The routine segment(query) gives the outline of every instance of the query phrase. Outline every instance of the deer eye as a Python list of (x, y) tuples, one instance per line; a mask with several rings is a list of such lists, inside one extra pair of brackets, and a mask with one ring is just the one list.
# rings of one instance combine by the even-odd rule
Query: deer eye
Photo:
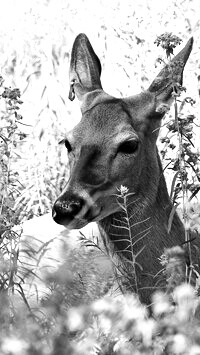
[(61, 142), (60, 140), (58, 144), (66, 145), (65, 146), (67, 149), (69, 154), (72, 150), (72, 147), (68, 139), (66, 138), (65, 138), (61, 140)]
[(125, 154), (131, 154), (135, 153), (138, 148), (139, 143), (138, 140), (135, 140), (131, 139), (133, 140), (129, 140), (122, 142), (124, 143), (121, 143), (118, 149), (118, 152)]

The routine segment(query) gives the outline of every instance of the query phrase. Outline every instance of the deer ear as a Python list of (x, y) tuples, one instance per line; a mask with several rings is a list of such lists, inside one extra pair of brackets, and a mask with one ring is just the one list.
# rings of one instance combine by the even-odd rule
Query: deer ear
[(70, 85), (69, 98), (72, 102), (76, 95), (78, 99), (82, 102), (84, 98), (84, 95), (96, 89), (102, 89), (100, 78), (101, 72), (101, 64), (99, 59), (95, 53), (86, 35), (84, 34), (79, 34), (76, 38), (74, 42), (71, 55), (70, 70), (69, 74), (70, 78)]
[(178, 84), (182, 85), (183, 73), (184, 68), (187, 61), (191, 52), (193, 44), (193, 38), (190, 38), (185, 47), (172, 59), (170, 63), (165, 66), (160, 72), (149, 87), (148, 91), (154, 94), (156, 98), (157, 105), (156, 110), (159, 113), (164, 114), (166, 111), (166, 105), (170, 105), (173, 99), (172, 93), (174, 87)]

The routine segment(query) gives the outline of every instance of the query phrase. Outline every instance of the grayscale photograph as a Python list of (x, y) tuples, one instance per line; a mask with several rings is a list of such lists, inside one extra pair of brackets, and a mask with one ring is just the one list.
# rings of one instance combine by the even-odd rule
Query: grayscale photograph
[(200, 0), (170, 0), (166, 1), (148, 0), (8, 0), (0, 1), (0, 243), (0, 355), (200, 355)]

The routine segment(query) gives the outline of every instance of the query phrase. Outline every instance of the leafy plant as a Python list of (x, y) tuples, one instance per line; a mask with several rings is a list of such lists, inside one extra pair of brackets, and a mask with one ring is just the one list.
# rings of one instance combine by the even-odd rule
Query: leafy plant
[[(187, 268), (187, 278), (191, 283), (192, 273), (194, 269), (191, 250), (191, 241), (189, 228), (188, 201), (190, 201), (196, 196), (200, 189), (200, 169), (199, 171), (200, 154), (196, 149), (195, 151), (194, 137), (195, 116), (191, 114), (184, 114), (184, 109), (187, 104), (192, 106), (196, 103), (192, 98), (187, 97), (180, 101), (180, 96), (183, 91), (186, 91), (186, 89), (174, 82), (172, 77), (173, 86), (174, 108), (174, 115), (166, 125), (167, 131), (166, 135), (161, 138), (161, 142), (165, 144), (165, 148), (161, 152), (163, 159), (168, 160), (167, 167), (168, 169), (172, 169), (175, 173), (172, 183), (170, 196), (174, 205), (169, 220), (169, 230), (171, 225), (174, 213), (180, 203), (176, 201), (182, 197), (183, 218), (185, 229), (185, 243), (187, 250), (188, 248), (189, 261)], [(155, 43), (165, 49), (167, 58), (171, 59), (171, 56), (176, 45), (181, 43), (181, 39), (169, 33), (165, 33), (156, 39)], [(176, 147), (176, 153), (174, 158), (172, 158), (171, 152), (175, 150)], [(179, 63), (174, 62), (173, 65), (179, 65)], [(170, 68), (171, 63), (167, 64)], [(169, 157), (166, 156), (169, 151)]]
[(13, 158), (14, 153), (15, 155), (14, 149), (21, 140), (25, 138), (25, 135), (21, 133), (18, 127), (21, 123), (22, 117), (18, 112), (19, 109), (22, 102), (20, 99), (20, 93), (19, 89), (11, 89), (3, 86), (4, 79), (0, 76), (0, 84), (1, 92), (0, 96), (1, 102), (2, 112), (0, 124), (0, 151), (1, 155), (0, 166), (1, 173), (0, 178), (0, 202), (1, 228), (2, 230), (4, 223), (6, 227), (6, 224), (3, 215), (6, 214), (7, 222), (11, 224), (15, 224), (15, 218), (17, 222), (18, 216), (13, 217), (15, 214), (13, 209), (17, 186), (16, 185), (18, 175), (17, 170), (13, 170), (11, 166), (11, 161)]
[(158, 46), (161, 46), (166, 52), (166, 54), (167, 58), (171, 57), (171, 54), (173, 54), (173, 49), (175, 49), (177, 45), (181, 44), (182, 40), (178, 36), (174, 35), (171, 33), (166, 32), (166, 33), (159, 35), (156, 39), (154, 43)]
[(13, 227), (18, 224), (19, 215), (14, 210), (15, 199), (18, 194), (18, 188), (19, 184), (17, 170), (13, 168), (12, 164), (15, 154), (15, 148), (26, 136), (20, 131), (19, 126), (21, 124), (22, 116), (18, 113), (21, 104), (20, 93), (19, 89), (11, 89), (3, 85), (4, 81), (2, 77), (0, 77), (0, 86), (1, 92), (0, 96), (1, 104), (0, 133), (0, 213), (0, 258), (1, 262), (0, 283), (0, 288), (2, 292), (10, 292), (12, 293), (17, 282), (16, 278), (18, 266), (19, 248), (18, 248), (21, 231), (20, 227), (17, 232), (13, 230)]

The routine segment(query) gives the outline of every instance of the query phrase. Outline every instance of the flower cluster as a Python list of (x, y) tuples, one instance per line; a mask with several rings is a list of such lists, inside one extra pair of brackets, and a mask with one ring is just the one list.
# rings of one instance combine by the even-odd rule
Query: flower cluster
[(173, 49), (177, 47), (176, 46), (181, 44), (182, 40), (178, 37), (177, 36), (172, 34), (173, 33), (169, 33), (165, 32), (167, 33), (162, 34), (156, 38), (155, 42), (154, 42), (157, 46), (161, 46), (166, 52), (167, 58), (170, 57), (171, 54), (173, 54)]

